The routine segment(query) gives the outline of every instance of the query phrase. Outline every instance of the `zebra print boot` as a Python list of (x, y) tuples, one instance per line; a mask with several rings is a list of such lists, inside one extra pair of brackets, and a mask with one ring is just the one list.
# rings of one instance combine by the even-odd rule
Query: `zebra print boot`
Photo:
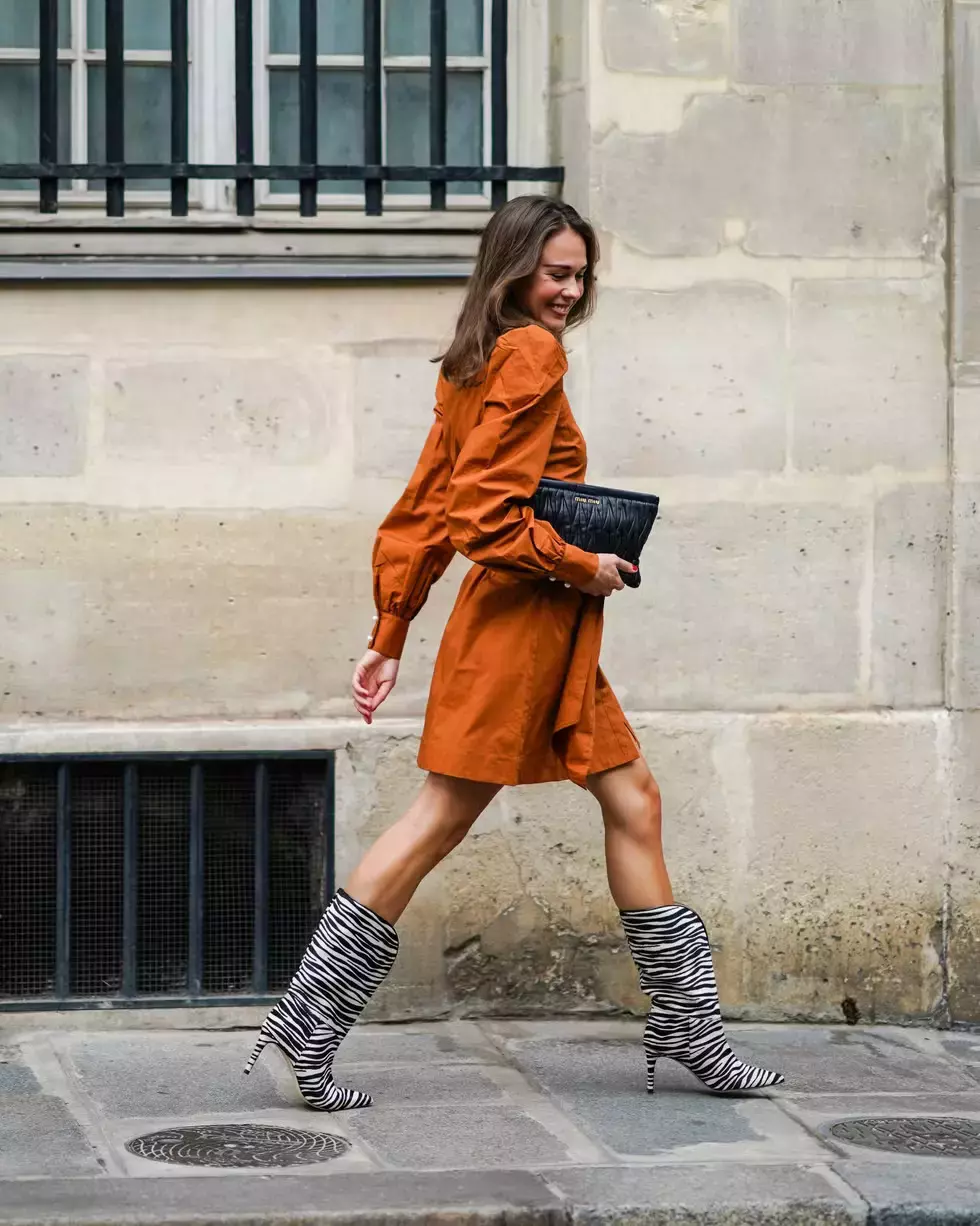
[(276, 1045), (290, 1063), (303, 1098), (314, 1110), (331, 1111), (370, 1106), (373, 1099), (366, 1093), (337, 1087), (332, 1078), (332, 1065), (337, 1048), (391, 968), (400, 946), (394, 927), (340, 889), (325, 912), (283, 999), (268, 1014), (244, 1073), (248, 1075), (266, 1044)]
[(697, 913), (679, 904), (620, 912), (630, 950), (639, 971), (641, 989), (652, 998), (644, 1037), (648, 1092), (653, 1093), (657, 1058), (672, 1058), (692, 1071), (711, 1090), (718, 1093), (742, 1092), (783, 1084), (783, 1075), (743, 1063), (732, 1050), (724, 1033), (707, 931)]

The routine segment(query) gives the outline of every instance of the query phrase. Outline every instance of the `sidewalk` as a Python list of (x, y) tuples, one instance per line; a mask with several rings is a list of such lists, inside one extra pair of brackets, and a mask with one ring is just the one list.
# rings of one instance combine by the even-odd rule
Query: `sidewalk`
[[(4, 1015), (0, 1020), (0, 1226), (110, 1226), (136, 1224), (408, 1224), (672, 1224), (879, 1223), (894, 1226), (980, 1222), (980, 1158), (916, 1157), (860, 1148), (827, 1136), (830, 1124), (858, 1116), (950, 1116), (980, 1122), (980, 1036), (887, 1028), (730, 1027), (739, 1053), (785, 1071), (787, 1085), (767, 1095), (734, 1099), (709, 1096), (679, 1066), (663, 1064), (655, 1096), (644, 1094), (640, 1021), (464, 1022), (357, 1028), (343, 1048), (338, 1079), (375, 1094), (375, 1107), (331, 1116), (297, 1107), (294, 1089), (276, 1061), (265, 1056), (250, 1079), (239, 1075), (253, 1032), (173, 1029), (173, 1023), (212, 1024), (202, 1011), (173, 1018), (146, 1011), (138, 1015)], [(347, 1139), (348, 1152), (307, 1166), (218, 1170), (165, 1164), (126, 1151), (133, 1138), (174, 1128), (237, 1122), (311, 1130)]]

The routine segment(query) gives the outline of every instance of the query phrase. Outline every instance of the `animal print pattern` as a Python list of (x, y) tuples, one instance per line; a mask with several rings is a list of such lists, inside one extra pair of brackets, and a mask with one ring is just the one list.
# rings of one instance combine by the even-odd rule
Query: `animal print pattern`
[(399, 943), (394, 927), (340, 889), (325, 912), (283, 999), (270, 1011), (260, 1031), (259, 1039), (244, 1071), (248, 1075), (266, 1044), (275, 1044), (290, 1062), (304, 1100), (313, 1108), (327, 1112), (372, 1105), (371, 1095), (337, 1086), (332, 1078), (332, 1065), (337, 1048), (388, 973), (398, 953)]
[(724, 1033), (708, 936), (701, 917), (685, 906), (672, 905), (646, 909), (620, 912), (633, 959), (638, 967), (641, 988), (652, 1000), (644, 1036), (648, 1092), (653, 1092), (657, 1059), (670, 1057), (688, 1068), (711, 1090), (720, 1093), (740, 1092), (783, 1084), (782, 1074), (744, 1063), (735, 1055)]

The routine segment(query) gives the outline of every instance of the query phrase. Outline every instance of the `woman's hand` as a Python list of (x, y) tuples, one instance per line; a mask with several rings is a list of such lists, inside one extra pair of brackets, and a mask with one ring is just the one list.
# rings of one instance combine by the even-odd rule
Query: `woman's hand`
[(619, 572), (635, 572), (638, 568), (631, 563), (624, 560), (613, 554), (598, 554), (599, 566), (596, 574), (591, 581), (580, 589), (587, 594), (602, 597), (607, 597), (615, 591), (624, 589), (625, 585)]
[(369, 650), (356, 667), (353, 678), (352, 685), (354, 704), (358, 712), (368, 725), (372, 723), (374, 713), (388, 696), (396, 683), (399, 669), (399, 661), (385, 656), (375, 650)]

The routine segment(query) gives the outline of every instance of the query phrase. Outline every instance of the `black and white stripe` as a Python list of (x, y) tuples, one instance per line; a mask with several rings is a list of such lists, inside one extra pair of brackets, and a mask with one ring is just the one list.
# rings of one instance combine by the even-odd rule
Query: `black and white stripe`
[(337, 1087), (332, 1078), (332, 1064), (337, 1048), (387, 974), (397, 956), (399, 945), (394, 927), (340, 889), (325, 912), (283, 999), (271, 1010), (261, 1029), (259, 1039), (244, 1071), (248, 1075), (265, 1045), (272, 1043), (289, 1059), (301, 1093), (309, 1106), (325, 1112), (372, 1105), (369, 1094)]
[(641, 989), (652, 998), (644, 1039), (648, 1073), (647, 1090), (653, 1092), (657, 1058), (672, 1058), (690, 1069), (709, 1089), (721, 1093), (759, 1089), (784, 1083), (783, 1075), (742, 1062), (733, 1052), (724, 1033), (708, 936), (701, 917), (685, 906), (673, 905), (620, 912), (633, 960), (638, 967)]

